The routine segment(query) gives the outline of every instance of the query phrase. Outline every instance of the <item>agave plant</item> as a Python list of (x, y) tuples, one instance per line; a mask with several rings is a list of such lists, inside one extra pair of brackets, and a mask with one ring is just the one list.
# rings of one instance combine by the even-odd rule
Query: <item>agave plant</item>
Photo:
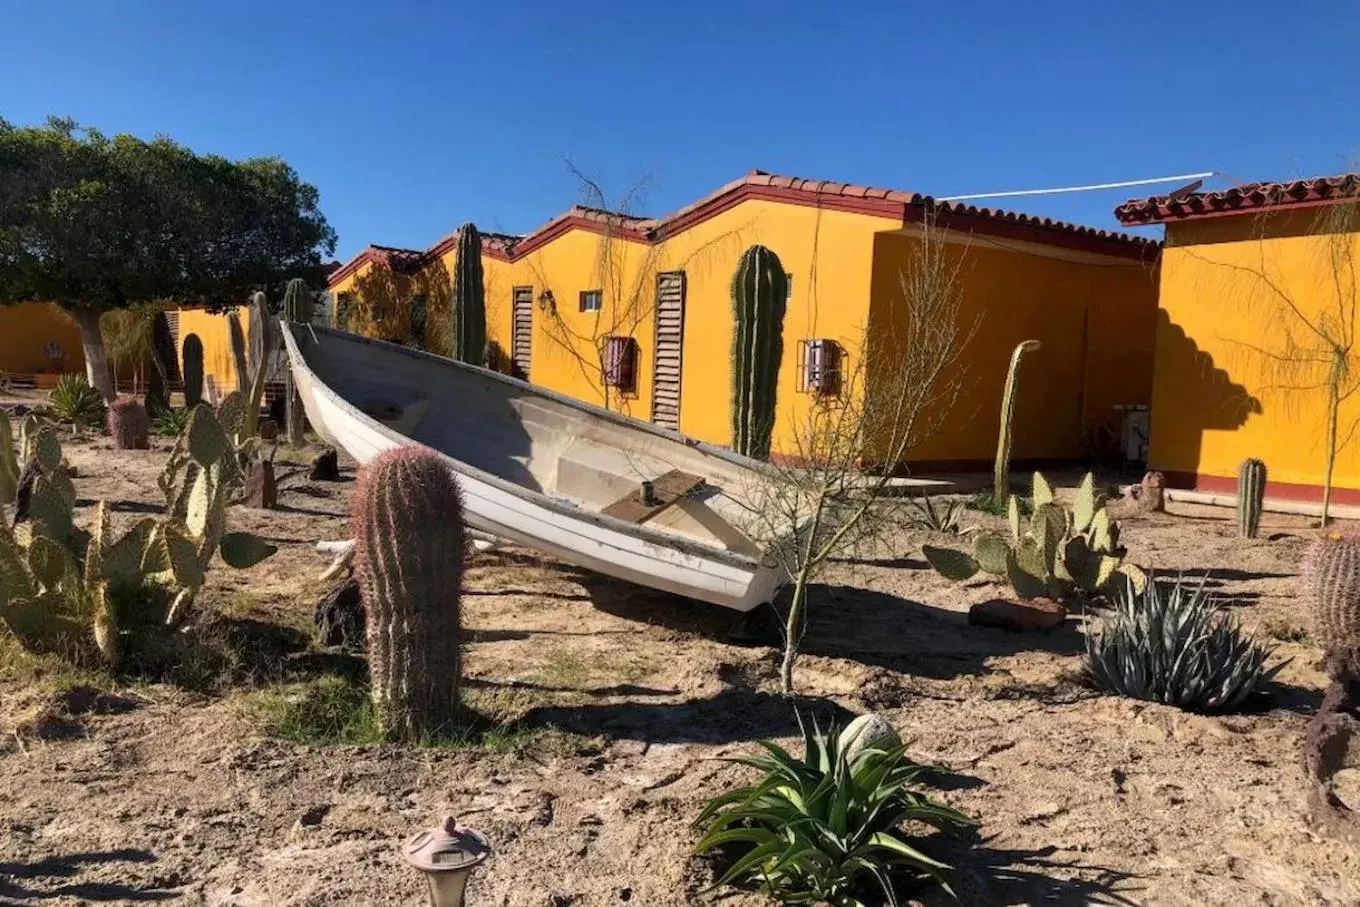
[(1222, 603), (1205, 590), (1208, 574), (1195, 586), (1179, 575), (1173, 583), (1150, 578), (1140, 589), (1127, 580), (1115, 596), (1115, 609), (1087, 634), (1087, 671), (1098, 686), (1123, 696), (1174, 705), (1187, 711), (1228, 712), (1238, 708), (1259, 686), (1274, 677), (1285, 663), (1266, 668), (1271, 649), (1243, 633), (1236, 620), (1218, 612)]
[(76, 373), (68, 373), (61, 376), (50, 395), (50, 412), (52, 419), (58, 422), (79, 425), (94, 425), (102, 423), (105, 418), (105, 403), (99, 392), (89, 385), (84, 375)]
[(167, 437), (178, 437), (183, 434), (188, 425), (192, 410), (186, 407), (174, 407), (166, 406), (157, 408), (152, 414), (152, 428), (159, 435)]
[(927, 494), (923, 494), (918, 498), (908, 500), (908, 507), (911, 511), (910, 522), (913, 527), (940, 533), (957, 534), (965, 534), (977, 530), (975, 526), (962, 526), (962, 519), (967, 507), (967, 502), (957, 500), (948, 502), (938, 503)]
[(863, 885), (872, 878), (892, 905), (898, 904), (893, 875), (935, 878), (949, 891), (946, 875), (951, 868), (916, 849), (900, 829), (904, 822), (918, 822), (949, 832), (976, 824), (970, 818), (929, 798), (918, 789), (924, 767), (910, 761), (890, 736), (863, 747), (860, 734), (823, 733), (815, 726), (804, 729), (804, 755), (799, 759), (774, 743), (761, 741), (765, 754), (735, 760), (763, 773), (757, 784), (735, 790), (711, 800), (696, 823), (707, 828), (695, 849), (698, 854), (733, 845), (744, 849), (714, 885), (748, 884), (783, 903), (829, 903), (835, 905), (860, 905)]

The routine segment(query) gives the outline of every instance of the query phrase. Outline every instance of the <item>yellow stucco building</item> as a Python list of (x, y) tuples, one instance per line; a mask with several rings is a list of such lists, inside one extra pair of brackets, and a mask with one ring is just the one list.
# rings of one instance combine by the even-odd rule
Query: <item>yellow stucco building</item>
[(1248, 456), (1263, 459), (1269, 472), (1269, 496), (1319, 501), (1328, 451), (1330, 377), (1333, 361), (1341, 366), (1336, 424), (1339, 449), (1334, 472), (1334, 502), (1360, 503), (1360, 446), (1353, 437), (1360, 419), (1360, 348), (1356, 346), (1357, 266), (1360, 262), (1360, 176), (1346, 176), (1280, 183), (1255, 183), (1220, 191), (1180, 193), (1127, 202), (1115, 211), (1125, 225), (1165, 224), (1166, 234), (1162, 258), (1148, 465), (1164, 472), (1172, 485), (1234, 494), (1239, 464)]
[[(644, 220), (576, 206), (527, 236), (483, 235), (483, 266), (488, 340), (502, 367), (545, 387), (670, 427), (703, 441), (730, 444), (733, 316), (730, 286), (740, 255), (754, 243), (773, 249), (790, 277), (772, 448), (787, 454), (809, 409), (826, 401), (808, 372), (809, 361), (834, 344), (843, 373), (859, 365), (867, 331), (897, 330), (906, 314), (901, 278), (913, 266), (927, 221), (958, 276), (969, 338), (959, 369), (959, 397), (932, 438), (910, 454), (916, 466), (970, 468), (989, 463), (995, 449), (999, 401), (1010, 349), (1021, 340), (1039, 339), (1043, 349), (1026, 360), (1017, 410), (1014, 455), (1018, 461), (1070, 460), (1083, 456), (1093, 432), (1118, 426), (1117, 405), (1147, 405), (1151, 393), (1158, 244), (1118, 234), (896, 191), (753, 172), (667, 217)], [(331, 275), (329, 285), (338, 321), (360, 334), (417, 344), (446, 355), (451, 344), (450, 286), (458, 240), (454, 233), (423, 252), (371, 245)], [(610, 365), (619, 354), (629, 356), (624, 382)]]

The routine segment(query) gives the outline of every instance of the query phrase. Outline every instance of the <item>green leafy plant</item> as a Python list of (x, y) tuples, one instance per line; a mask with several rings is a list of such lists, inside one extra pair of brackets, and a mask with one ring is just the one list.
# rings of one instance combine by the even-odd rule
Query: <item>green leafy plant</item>
[(917, 850), (901, 828), (905, 822), (919, 823), (950, 832), (976, 824), (968, 817), (931, 799), (919, 790), (926, 767), (913, 763), (888, 736), (852, 751), (856, 741), (834, 733), (824, 733), (814, 725), (811, 730), (804, 726), (804, 756), (796, 757), (774, 743), (762, 741), (763, 754), (734, 760), (763, 773), (755, 784), (728, 792), (710, 801), (696, 822), (706, 829), (696, 848), (698, 854), (729, 847), (740, 852), (715, 885), (748, 884), (783, 903), (829, 903), (833, 905), (860, 905), (864, 885), (872, 880), (891, 904), (897, 904), (894, 876), (933, 877), (948, 889), (948, 866)]
[(940, 533), (955, 534), (966, 534), (977, 530), (975, 526), (963, 526), (962, 521), (963, 515), (967, 509), (967, 503), (959, 500), (938, 503), (927, 494), (922, 494), (920, 497), (909, 499), (907, 505), (911, 514), (909, 520), (912, 527)]
[(84, 375), (76, 373), (69, 373), (61, 376), (50, 395), (50, 414), (54, 421), (81, 426), (100, 425), (105, 420), (105, 401), (99, 392), (89, 385)]
[(1140, 589), (1125, 580), (1115, 597), (1115, 609), (1087, 633), (1087, 671), (1100, 688), (1131, 698), (1155, 701), (1198, 712), (1228, 712), (1240, 707), (1253, 692), (1276, 675), (1285, 663), (1266, 668), (1271, 649), (1243, 633), (1236, 620), (1218, 611), (1222, 603), (1205, 590), (1206, 575), (1196, 586), (1185, 582), (1179, 575), (1173, 583), (1150, 578)]
[(167, 437), (178, 437), (183, 433), (188, 424), (192, 411), (187, 407), (165, 407), (157, 409), (153, 415), (152, 424), (153, 430), (156, 434)]
[(1109, 517), (1104, 498), (1096, 494), (1093, 474), (1087, 473), (1078, 489), (1071, 511), (1056, 502), (1051, 486), (1039, 472), (1034, 473), (1031, 502), (1034, 508), (1027, 521), (1022, 515), (1019, 498), (1011, 495), (1007, 507), (1008, 535), (982, 531), (975, 536), (972, 553), (931, 546), (922, 547), (926, 558), (939, 573), (955, 581), (969, 580), (981, 571), (1009, 581), (1018, 597), (1028, 599), (1044, 597), (1060, 601), (1108, 595), (1119, 576), (1141, 585), (1145, 577), (1137, 567), (1123, 562), (1125, 551), (1119, 540), (1120, 526)]

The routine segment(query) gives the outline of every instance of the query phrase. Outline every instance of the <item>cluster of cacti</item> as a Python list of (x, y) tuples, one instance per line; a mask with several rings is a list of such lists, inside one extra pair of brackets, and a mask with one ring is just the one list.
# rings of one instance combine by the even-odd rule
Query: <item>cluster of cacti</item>
[[(314, 316), (314, 296), (301, 278), (294, 278), (287, 284), (284, 300), (284, 317), (290, 324), (311, 324)], [(304, 444), (304, 417), (302, 404), (295, 385), (292, 368), (285, 369), (285, 424), (287, 440), (290, 445), (296, 447)]]
[(1125, 577), (1141, 587), (1144, 578), (1141, 569), (1123, 562), (1125, 550), (1119, 543), (1119, 524), (1110, 518), (1104, 498), (1096, 494), (1092, 474), (1085, 475), (1070, 511), (1056, 502), (1051, 487), (1040, 473), (1035, 472), (1032, 490), (1032, 512), (1027, 526), (1022, 518), (1018, 499), (1012, 495), (1007, 502), (1009, 537), (985, 531), (976, 535), (972, 553), (924, 545), (924, 554), (932, 566), (945, 577), (958, 581), (970, 579), (980, 571), (1007, 579), (1020, 599), (1047, 598), (1063, 602), (1077, 596), (1107, 595), (1118, 578)]
[(480, 235), (475, 226), (469, 222), (460, 227), (452, 287), (453, 335), (453, 359), (482, 367), (486, 363), (486, 337), (483, 269), (481, 259), (482, 243)]
[[(16, 453), (14, 432), (8, 414), (0, 409), (0, 505), (14, 503), (26, 468), (32, 464), (36, 469), (40, 435), (46, 433), (48, 426), (33, 413), (27, 414), (20, 423)], [(55, 436), (51, 442), (43, 442), (46, 455), (51, 456)], [(56, 448), (57, 464), (61, 463), (59, 444)]]
[(211, 411), (200, 403), (185, 431), (186, 447), (197, 466), (182, 517), (143, 518), (117, 539), (110, 532), (105, 504), (99, 504), (89, 533), (73, 527), (74, 487), (62, 463), (60, 445), (51, 431), (37, 430), (30, 450), (37, 476), (25, 512), (17, 514), (15, 530), (0, 529), (0, 620), (25, 648), (35, 651), (61, 651), (65, 645), (90, 640), (109, 664), (118, 665), (128, 647), (141, 647), (154, 634), (176, 628), (187, 617), (215, 553), (231, 567), (250, 567), (273, 554), (276, 549), (250, 533), (226, 533), (228, 485), (222, 478), (236, 468), (234, 450)]
[(149, 437), (151, 424), (148, 410), (133, 397), (124, 395), (119, 397), (108, 407), (108, 428), (116, 450), (144, 450), (149, 448)]
[(1009, 496), (1008, 480), (1014, 410), (1018, 392), (1018, 379), (1021, 362), (1025, 354), (1040, 349), (1040, 341), (1028, 340), (1017, 345), (1012, 352), (1002, 398), (997, 450), (994, 466), (993, 504), (999, 508)]
[(204, 371), (204, 350), (202, 342), (197, 334), (191, 333), (185, 337), (182, 352), (182, 373), (186, 407), (193, 408), (203, 401)]
[(745, 250), (732, 281), (732, 296), (735, 325), (732, 353), (733, 380), (732, 447), (737, 453), (762, 459), (768, 457), (775, 417), (776, 391), (783, 348), (782, 332), (788, 293), (787, 275), (777, 255), (766, 247), (757, 245)]
[(410, 446), (384, 452), (361, 472), (353, 504), (353, 530), (356, 541), (355, 559), (367, 621), (367, 648), (373, 696), (387, 734), (396, 739), (421, 739), (449, 732), (457, 721), (461, 658), (460, 595), (465, 541), (461, 499), (455, 478), (439, 454), (426, 448)]
[(260, 410), (263, 400), (270, 358), (275, 348), (277, 331), (264, 292), (257, 292), (252, 295), (248, 308), (250, 331), (248, 358), (245, 338), (242, 334), (239, 318), (235, 312), (228, 314), (232, 352), (237, 376), (237, 387), (245, 401), (245, 417), (240, 430), (248, 437), (254, 437), (258, 429)]
[(1267, 467), (1261, 459), (1249, 458), (1241, 463), (1239, 470), (1237, 507), (1238, 529), (1239, 535), (1244, 538), (1255, 539), (1259, 533), (1267, 476)]
[[(183, 430), (172, 448), (157, 482), (164, 498), (167, 512), (180, 517), (184, 516), (200, 463), (221, 460), (220, 480), (226, 484), (229, 493), (237, 490), (246, 482), (248, 468), (256, 458), (259, 444), (258, 438), (244, 435), (245, 405), (241, 393), (233, 391), (220, 401), (215, 410), (203, 403), (192, 410)], [(226, 453), (220, 455), (217, 444), (218, 430), (226, 440)], [(200, 427), (197, 433), (191, 431), (197, 418)], [(216, 426), (215, 431), (207, 428), (210, 423)]]

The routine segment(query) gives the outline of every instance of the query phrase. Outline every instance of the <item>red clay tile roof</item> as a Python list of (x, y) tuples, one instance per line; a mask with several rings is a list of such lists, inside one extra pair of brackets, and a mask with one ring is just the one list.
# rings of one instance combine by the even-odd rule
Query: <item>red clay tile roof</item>
[(1130, 226), (1155, 224), (1195, 219), (1253, 213), (1266, 208), (1283, 210), (1332, 204), (1360, 197), (1360, 174), (1348, 173), (1341, 175), (1283, 182), (1255, 182), (1220, 190), (1156, 196), (1143, 199), (1132, 199), (1115, 208), (1115, 216), (1123, 224)]
[[(740, 179), (729, 183), (697, 201), (662, 218), (648, 218), (577, 205), (527, 235), (483, 234), (484, 248), (491, 256), (514, 261), (575, 227), (600, 232), (610, 230), (618, 237), (645, 243), (660, 242), (749, 198), (756, 198), (881, 216), (903, 225), (931, 218), (943, 228), (1140, 259), (1154, 256), (1160, 244), (1154, 240), (1021, 213), (935, 199), (920, 193), (777, 175), (755, 170)], [(443, 253), (456, 241), (456, 231), (421, 254), (406, 250), (391, 251), (422, 256), (422, 261)], [(337, 283), (368, 260), (369, 248), (331, 276), (330, 283)]]

